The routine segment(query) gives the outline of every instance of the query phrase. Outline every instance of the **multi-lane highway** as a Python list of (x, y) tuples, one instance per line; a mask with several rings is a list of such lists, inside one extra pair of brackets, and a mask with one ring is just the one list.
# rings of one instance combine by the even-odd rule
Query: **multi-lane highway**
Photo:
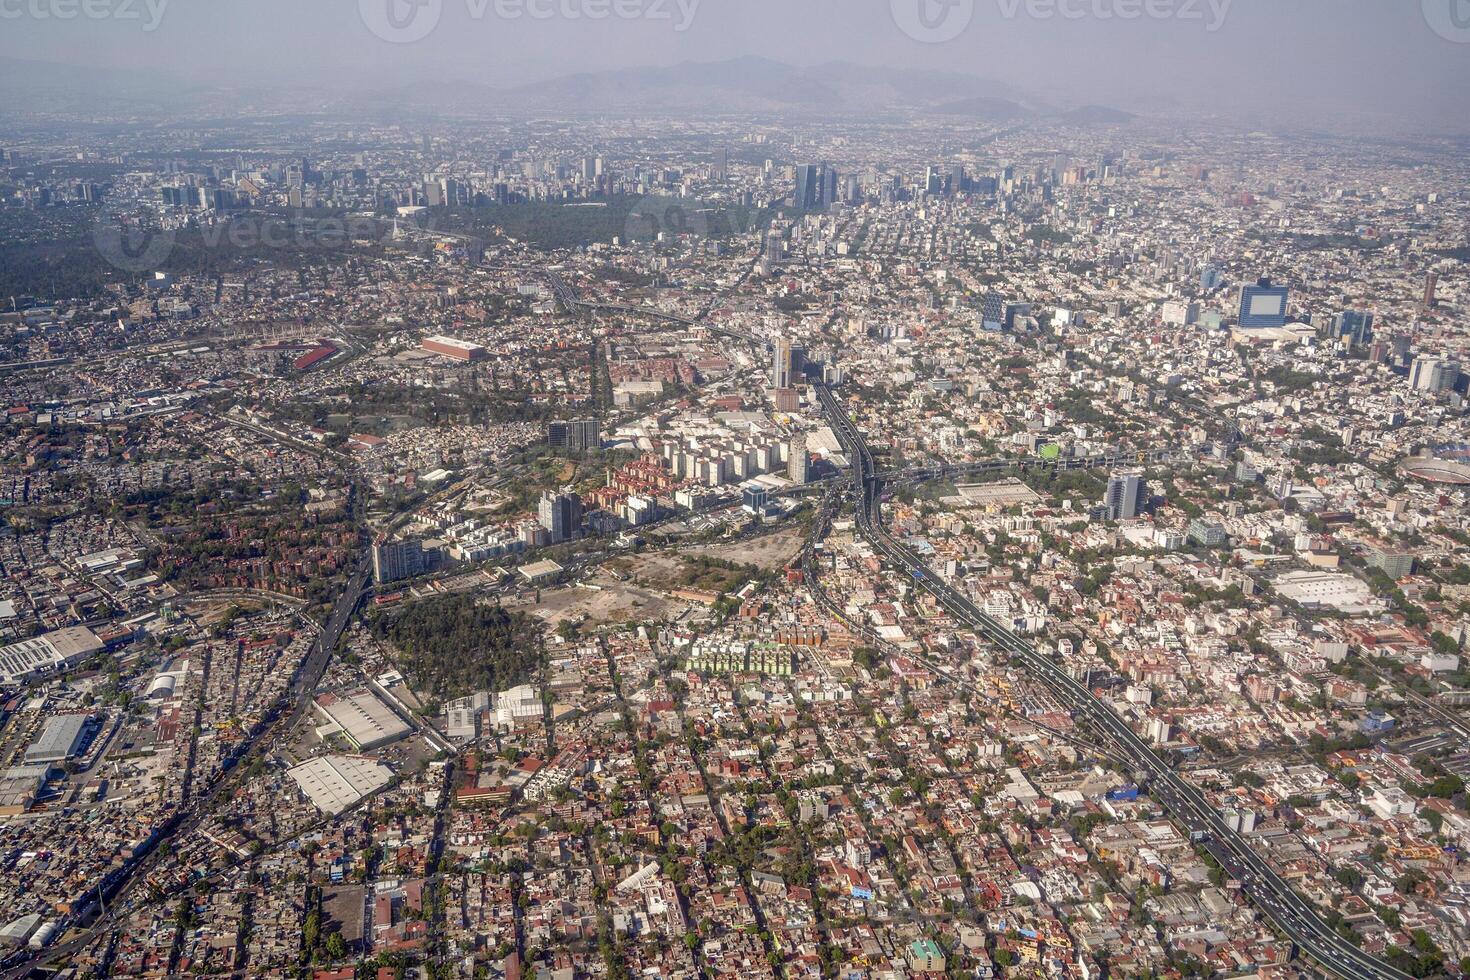
[(1054, 692), (1080, 723), (1089, 726), (1117, 747), (1120, 755), (1134, 767), (1134, 774), (1189, 833), (1192, 841), (1203, 844), (1252, 901), (1304, 953), (1334, 975), (1349, 980), (1408, 980), (1409, 975), (1367, 954), (1331, 929), (1308, 903), (1231, 827), (1198, 789), (1164, 763), (1119, 714), (1095, 696), (1058, 663), (985, 614), (968, 599), (942, 581), (913, 554), (888, 535), (882, 523), (879, 472), (864, 437), (828, 386), (817, 386), (824, 415), (841, 442), (851, 464), (850, 496), (860, 531), (886, 559), (906, 572), (946, 609)]

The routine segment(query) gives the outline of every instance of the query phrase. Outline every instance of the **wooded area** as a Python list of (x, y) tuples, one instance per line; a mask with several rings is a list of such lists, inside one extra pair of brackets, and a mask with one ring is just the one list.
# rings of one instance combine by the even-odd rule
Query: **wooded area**
[(458, 594), (433, 598), (410, 605), (400, 613), (380, 615), (371, 622), (376, 636), (393, 644), (403, 654), (397, 661), (416, 689), (440, 698), (456, 698), (481, 690), (500, 691), (529, 681), (539, 669), (543, 653), (534, 618), (480, 602), (471, 594)]

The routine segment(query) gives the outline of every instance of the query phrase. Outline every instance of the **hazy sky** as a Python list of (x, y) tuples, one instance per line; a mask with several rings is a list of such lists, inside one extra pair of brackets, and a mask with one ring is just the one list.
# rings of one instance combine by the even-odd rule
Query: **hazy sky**
[[(758, 55), (805, 66), (835, 59), (900, 67), (941, 68), (994, 78), (1060, 101), (1137, 105), (1156, 96), (1228, 110), (1274, 107), (1330, 113), (1353, 107), (1463, 132), (1470, 129), (1470, 0), (0, 0), (0, 55), (66, 62), (167, 69), (194, 78), (268, 85), (285, 81), (388, 86), (403, 81), (474, 79), (501, 86), (579, 71)], [(421, 25), (411, 14), (437, 18), (435, 30), (414, 43), (390, 43), (374, 35), (367, 22), (385, 23), (390, 3), (402, 24)], [(907, 35), (896, 21), (912, 22), (920, 3), (942, 32), (969, 21), (953, 40), (926, 44)]]

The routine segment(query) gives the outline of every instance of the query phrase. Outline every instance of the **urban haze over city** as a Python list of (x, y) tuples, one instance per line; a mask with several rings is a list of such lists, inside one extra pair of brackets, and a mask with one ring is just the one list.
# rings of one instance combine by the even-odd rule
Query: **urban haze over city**
[(1390, 980), (1470, 974), (1470, 0), (0, 0), (0, 978), (207, 977), (331, 980), (899, 980), (903, 978)]

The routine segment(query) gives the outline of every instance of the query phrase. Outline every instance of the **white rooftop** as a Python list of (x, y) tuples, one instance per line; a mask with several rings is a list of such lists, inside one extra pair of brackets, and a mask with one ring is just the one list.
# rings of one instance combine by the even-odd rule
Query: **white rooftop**
[(316, 807), (329, 814), (337, 814), (386, 785), (392, 779), (392, 772), (387, 767), (367, 758), (352, 756), (324, 756), (309, 760), (289, 770), (288, 774)]

